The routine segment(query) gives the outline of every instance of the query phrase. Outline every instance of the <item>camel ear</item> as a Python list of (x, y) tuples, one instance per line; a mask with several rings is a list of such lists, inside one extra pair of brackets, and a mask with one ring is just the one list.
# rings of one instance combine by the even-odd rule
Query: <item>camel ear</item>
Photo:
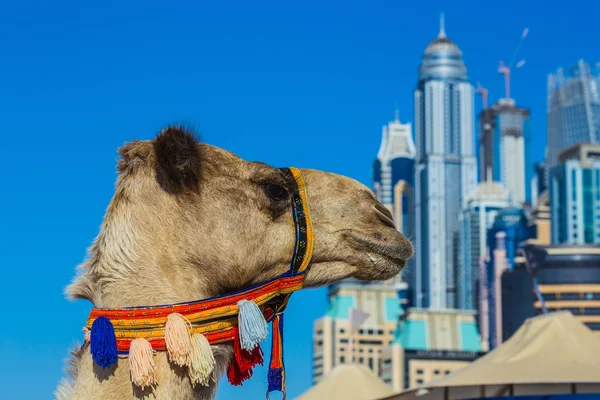
[(200, 163), (201, 159), (200, 155), (199, 142), (194, 134), (181, 127), (170, 126), (165, 129), (158, 135), (154, 141), (154, 146), (156, 157), (156, 174), (158, 182), (167, 191), (171, 193), (179, 193), (186, 189), (194, 188), (198, 186), (200, 175)]

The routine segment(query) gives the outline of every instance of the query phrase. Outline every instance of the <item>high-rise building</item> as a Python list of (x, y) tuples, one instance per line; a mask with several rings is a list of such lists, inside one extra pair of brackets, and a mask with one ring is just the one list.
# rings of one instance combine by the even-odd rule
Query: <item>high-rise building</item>
[(480, 134), (479, 143), (479, 165), (480, 181), (492, 180), (503, 183), (511, 193), (515, 202), (520, 203), (531, 200), (531, 192), (530, 188), (533, 172), (530, 167), (531, 163), (530, 156), (530, 113), (529, 109), (515, 106), (514, 99), (500, 99), (497, 103), (481, 111), (479, 115), (479, 130)]
[(528, 221), (522, 209), (517, 207), (509, 207), (497, 212), (493, 226), (488, 230), (487, 239), (486, 257), (482, 260), (483, 264), (480, 270), (482, 274), (480, 278), (480, 302), (479, 306), (480, 328), (484, 342), (488, 344), (490, 349), (497, 347), (502, 341), (502, 297), (501, 280), (503, 273), (507, 270), (511, 271), (519, 260), (519, 251), (522, 247), (523, 242), (529, 238)]
[(534, 296), (526, 296), (534, 301), (535, 315), (549, 312), (563, 310), (571, 312), (576, 318), (597, 334), (600, 335), (600, 246), (590, 245), (557, 245), (543, 246), (530, 244), (525, 246), (523, 250), (527, 264), (527, 268), (532, 277)]
[(561, 151), (578, 143), (600, 143), (600, 62), (593, 66), (580, 60), (567, 75), (560, 67), (556, 74), (548, 75), (548, 92), (547, 96), (548, 118), (548, 159), (549, 167), (552, 168), (559, 164), (558, 156)]
[(479, 280), (481, 275), (480, 268), (482, 260), (486, 253), (487, 239), (487, 232), (494, 222), (496, 216), (499, 211), (511, 205), (511, 196), (508, 190), (500, 183), (488, 181), (479, 184), (474, 191), (467, 196), (463, 211), (460, 217), (461, 225), (460, 255), (457, 281), (458, 297), (458, 308), (466, 310), (479, 310)]
[[(354, 279), (348, 279), (328, 287), (328, 299), (329, 305), (325, 316), (315, 321), (313, 337), (313, 384), (317, 383), (325, 376), (329, 374), (336, 365), (353, 362), (370, 367), (377, 375), (380, 363), (382, 349), (393, 341), (398, 319), (406, 305), (406, 283), (399, 283), (404, 286), (401, 290), (397, 286), (392, 286), (380, 284), (377, 285)], [(357, 331), (351, 333), (349, 322), (349, 313), (352, 308), (357, 308), (369, 314), (369, 318), (363, 323)]]
[[(380, 202), (394, 213), (395, 196), (394, 189), (399, 182), (405, 182), (409, 191), (414, 185), (414, 163), (416, 151), (412, 136), (411, 123), (402, 124), (399, 119), (399, 114), (396, 110), (395, 119), (382, 128), (382, 138), (380, 148), (373, 169), (374, 192)], [(404, 233), (413, 228), (411, 222), (408, 217), (411, 203), (407, 200), (405, 205), (400, 199), (400, 203), (403, 207), (401, 213), (402, 218), (396, 220), (397, 227)], [(400, 195), (406, 196), (405, 192)]]
[(382, 380), (392, 386), (395, 391), (417, 387), (444, 376), (463, 368), (483, 354), (481, 340), (475, 320), (475, 311), (446, 309), (442, 310), (412, 308), (401, 316), (392, 344), (383, 349), (380, 376)]
[(578, 144), (559, 153), (559, 164), (551, 169), (550, 199), (551, 213), (552, 243), (587, 244), (600, 244), (600, 144)]
[[(381, 145), (376, 159), (373, 166), (373, 188), (378, 200), (392, 212), (397, 229), (411, 239), (414, 234), (414, 167), (416, 151), (412, 136), (411, 123), (401, 124), (398, 111), (396, 111), (395, 120), (383, 127)], [(409, 285), (409, 291), (411, 294), (414, 284), (414, 259), (410, 258), (407, 263), (402, 273)], [(402, 281), (400, 275), (392, 281), (397, 284)]]
[(475, 189), (477, 178), (477, 167), (474, 152), (473, 106), (474, 96), (473, 87), (467, 80), (467, 69), (463, 61), (462, 52), (454, 42), (447, 38), (442, 17), (439, 36), (427, 46), (419, 72), (419, 83), (414, 95), (415, 103), (415, 127), (417, 147), (415, 212), (416, 216), (416, 233), (415, 306), (422, 308), (453, 308), (457, 307), (456, 284), (459, 250), (459, 219), (464, 199)]

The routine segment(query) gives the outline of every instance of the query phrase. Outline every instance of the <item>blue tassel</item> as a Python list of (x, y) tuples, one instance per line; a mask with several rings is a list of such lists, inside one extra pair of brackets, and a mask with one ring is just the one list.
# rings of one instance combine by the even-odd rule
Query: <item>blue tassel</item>
[(94, 320), (91, 330), (90, 339), (90, 348), (93, 359), (95, 363), (104, 368), (107, 368), (116, 363), (118, 358), (117, 354), (116, 338), (113, 325), (109, 319), (103, 316), (100, 316)]
[(268, 334), (267, 323), (259, 307), (254, 302), (245, 300), (242, 300), (236, 304), (239, 310), (238, 323), (240, 342), (242, 348), (248, 351), (252, 351), (257, 346), (259, 342), (264, 342), (266, 339)]

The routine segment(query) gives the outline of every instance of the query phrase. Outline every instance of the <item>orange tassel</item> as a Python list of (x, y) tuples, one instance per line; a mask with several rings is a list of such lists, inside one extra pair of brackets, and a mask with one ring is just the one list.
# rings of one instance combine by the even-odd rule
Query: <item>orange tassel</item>
[(191, 340), (190, 335), (191, 323), (183, 315), (176, 313), (171, 313), (167, 318), (165, 329), (165, 341), (169, 357), (172, 362), (180, 366), (188, 366), (190, 362), (191, 348)]
[(132, 341), (130, 345), (129, 358), (129, 364), (131, 379), (133, 383), (143, 389), (146, 387), (150, 387), (156, 384), (156, 377), (155, 364), (153, 358), (153, 350), (151, 345), (145, 338), (137, 338)]

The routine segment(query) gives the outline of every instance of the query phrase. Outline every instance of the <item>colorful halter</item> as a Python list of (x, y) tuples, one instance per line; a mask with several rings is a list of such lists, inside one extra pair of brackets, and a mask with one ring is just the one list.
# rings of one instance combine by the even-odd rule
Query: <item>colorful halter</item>
[(177, 365), (188, 368), (188, 373), (193, 385), (208, 385), (215, 362), (210, 345), (234, 341), (234, 358), (228, 368), (227, 375), (232, 385), (239, 385), (252, 376), (252, 369), (257, 364), (263, 364), (263, 354), (258, 342), (266, 341), (267, 333), (267, 322), (273, 322), (271, 357), (268, 373), (267, 400), (271, 391), (281, 391), (285, 400), (285, 375), (283, 359), (283, 315), (292, 292), (302, 289), (312, 254), (314, 239), (305, 187), (300, 171), (295, 168), (283, 168), (282, 172), (296, 184), (292, 197), (292, 206), (296, 237), (290, 268), (287, 272), (271, 280), (231, 294), (203, 300), (169, 305), (118, 308), (92, 308), (84, 331), (94, 362), (102, 367), (107, 368), (116, 363), (119, 356), (128, 357), (132, 383), (143, 388), (155, 386), (157, 382), (153, 357), (154, 351), (167, 351), (170, 361)]

